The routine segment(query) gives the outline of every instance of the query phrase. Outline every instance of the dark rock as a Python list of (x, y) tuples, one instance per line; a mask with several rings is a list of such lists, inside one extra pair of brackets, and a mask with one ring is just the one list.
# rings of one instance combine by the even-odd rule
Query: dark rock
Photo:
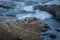
[(44, 28), (50, 29), (49, 26), (45, 25)]
[(57, 35), (53, 34), (50, 34), (49, 37), (53, 39), (56, 38)]
[(54, 4), (52, 5), (47, 5), (41, 6), (43, 5), (38, 5), (34, 7), (35, 11), (37, 9), (43, 11), (45, 11), (53, 15), (53, 19), (54, 19), (58, 22), (60, 22), (60, 5), (56, 5)]
[(60, 29), (54, 29), (58, 32), (60, 32)]
[(39, 5), (34, 7), (35, 11), (36, 9), (49, 12), (51, 14), (56, 17), (56, 11), (59, 10), (60, 10), (60, 5), (56, 5), (55, 4), (51, 5), (43, 5), (45, 6)]
[(42, 32), (46, 32), (47, 30), (48, 29), (43, 29)]
[(59, 23), (60, 21), (60, 10), (57, 10), (56, 13), (56, 19)]
[(59, 9), (60, 11), (60, 5), (52, 5), (48, 8), (50, 8), (51, 12), (52, 15), (56, 17), (57, 15), (56, 14), (58, 13), (56, 13)]
[(43, 6), (41, 5), (37, 5), (39, 6), (35, 6), (34, 9), (34, 10), (39, 9), (37, 10), (42, 10), (43, 11), (47, 9)]
[(1, 7), (5, 9), (10, 9), (12, 8), (6, 5), (0, 5), (0, 7)]

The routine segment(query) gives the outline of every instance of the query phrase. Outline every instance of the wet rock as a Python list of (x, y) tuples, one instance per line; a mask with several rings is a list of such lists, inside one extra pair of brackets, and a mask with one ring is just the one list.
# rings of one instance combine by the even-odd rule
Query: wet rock
[(58, 32), (60, 32), (60, 29), (54, 29)]
[(36, 6), (34, 8), (35, 11), (36, 9), (44, 11), (46, 8), (44, 6), (40, 5)]
[(42, 32), (46, 32), (49, 28), (50, 29), (48, 26), (44, 25), (44, 30), (43, 28)]
[(52, 5), (47, 5), (41, 6), (43, 5), (38, 5), (34, 7), (35, 11), (37, 9), (43, 11), (45, 11), (53, 15), (53, 19), (54, 19), (58, 22), (60, 22), (60, 5), (56, 5), (54, 4)]
[(60, 5), (52, 5), (49, 7), (52, 12), (51, 14), (55, 16), (56, 18), (57, 14), (56, 16), (57, 13), (56, 13), (59, 9), (60, 11)]
[(42, 32), (46, 32), (47, 30), (48, 29), (43, 29)]
[(50, 29), (49, 26), (45, 25), (44, 28)]
[(55, 34), (50, 34), (49, 37), (53, 39), (56, 38), (57, 35)]
[(0, 1), (0, 7), (4, 9), (14, 9), (15, 5), (16, 7), (16, 2), (10, 1), (5, 1), (7, 0), (3, 1)]
[(59, 10), (57, 11), (56, 12), (56, 21), (60, 22), (60, 10)]
[(40, 10), (49, 12), (51, 14), (56, 17), (56, 11), (60, 10), (60, 5), (56, 5), (54, 4), (52, 5), (43, 5), (45, 6), (39, 5), (34, 7), (35, 10), (38, 9)]
[(0, 5), (1, 8), (7, 9), (11, 9), (12, 8), (6, 5)]

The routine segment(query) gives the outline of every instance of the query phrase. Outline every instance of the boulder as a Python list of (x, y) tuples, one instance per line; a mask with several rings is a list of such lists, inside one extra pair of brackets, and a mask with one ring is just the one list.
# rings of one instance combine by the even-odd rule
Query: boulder
[[(40, 40), (40, 38), (41, 32), (44, 26), (44, 25), (41, 20), (39, 20), (36, 18), (26, 18), (22, 20), (17, 20), (13, 22), (9, 21), (5, 23), (0, 23), (1, 24), (0, 27), (0, 39), (5, 40)], [(4, 35), (5, 35), (5, 36), (4, 37)]]
[[(16, 25), (21, 26), (22, 29), (19, 30), (22, 30), (20, 31), (22, 33), (20, 34), (21, 36), (18, 37), (20, 37), (23, 38), (23, 40), (40, 40), (40, 34), (43, 28), (45, 26), (43, 25), (42, 21), (37, 19), (37, 18), (31, 17), (29, 18), (28, 17), (22, 20), (17, 20), (18, 23), (19, 23), (19, 25), (17, 24)], [(25, 36), (23, 37), (23, 35)], [(23, 30), (25, 30), (23, 31)], [(22, 31), (22, 32), (21, 31)], [(23, 35), (22, 35), (23, 34)]]
[(54, 4), (52, 5), (43, 5), (45, 6), (41, 5), (38, 5), (34, 7), (35, 11), (37, 9), (43, 11), (45, 11), (53, 15), (53, 18), (57, 20), (58, 21), (60, 21), (60, 5), (56, 5)]
[(60, 10), (60, 5), (56, 5), (54, 4), (52, 5), (43, 5), (45, 6), (39, 5), (34, 7), (34, 9), (39, 9), (40, 10), (49, 12), (51, 14), (56, 17), (56, 11)]

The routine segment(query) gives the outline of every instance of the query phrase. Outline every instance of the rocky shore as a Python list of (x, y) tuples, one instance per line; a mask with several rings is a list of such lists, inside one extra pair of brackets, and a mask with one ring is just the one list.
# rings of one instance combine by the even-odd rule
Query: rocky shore
[[(3, 21), (1, 21), (0, 26), (0, 40), (40, 40), (40, 36), (43, 28), (44, 26), (43, 21), (39, 20), (40, 19), (29, 17), (31, 18), (26, 18), (22, 20), (10, 21), (12, 20), (6, 21), (5, 19), (7, 18), (5, 17), (4, 21), (5, 21), (3, 24)], [(2, 17), (0, 20), (3, 19)], [(6, 17), (8, 18), (10, 17)], [(7, 20), (8, 20), (9, 19), (7, 19)]]
[(7, 0), (9, 1), (5, 0), (0, 0), (0, 40), (60, 40), (60, 0)]
[(60, 21), (60, 5), (53, 4), (51, 5), (38, 5), (34, 7), (35, 11), (37, 9), (43, 11), (45, 11), (53, 15), (54, 18), (58, 21)]

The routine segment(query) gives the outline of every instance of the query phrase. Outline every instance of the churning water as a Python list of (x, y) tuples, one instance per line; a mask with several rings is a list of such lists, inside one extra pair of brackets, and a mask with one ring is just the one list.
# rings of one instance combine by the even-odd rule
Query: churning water
[[(34, 6), (39, 5), (50, 5), (55, 4), (60, 5), (60, 0), (0, 0), (0, 5), (8, 6), (8, 7), (12, 9), (7, 9), (0, 7), (0, 16), (4, 15), (3, 16), (9, 15), (13, 15), (16, 19), (23, 19), (27, 17), (36, 17), (37, 18), (45, 21), (45, 24), (49, 24), (47, 25), (49, 26), (53, 29), (52, 30), (48, 30), (45, 34), (48, 34), (41, 37), (44, 38), (41, 40), (59, 40), (60, 34), (60, 33), (55, 32), (54, 29), (54, 28), (58, 28), (59, 25), (60, 27), (59, 23), (60, 24), (59, 22), (58, 24), (55, 20), (51, 19), (52, 17), (52, 15), (45, 11), (35, 10), (34, 11)], [(57, 35), (57, 38), (55, 39), (51, 39), (47, 36), (49, 33), (53, 33)], [(43, 33), (42, 32), (42, 34), (43, 34)]]

